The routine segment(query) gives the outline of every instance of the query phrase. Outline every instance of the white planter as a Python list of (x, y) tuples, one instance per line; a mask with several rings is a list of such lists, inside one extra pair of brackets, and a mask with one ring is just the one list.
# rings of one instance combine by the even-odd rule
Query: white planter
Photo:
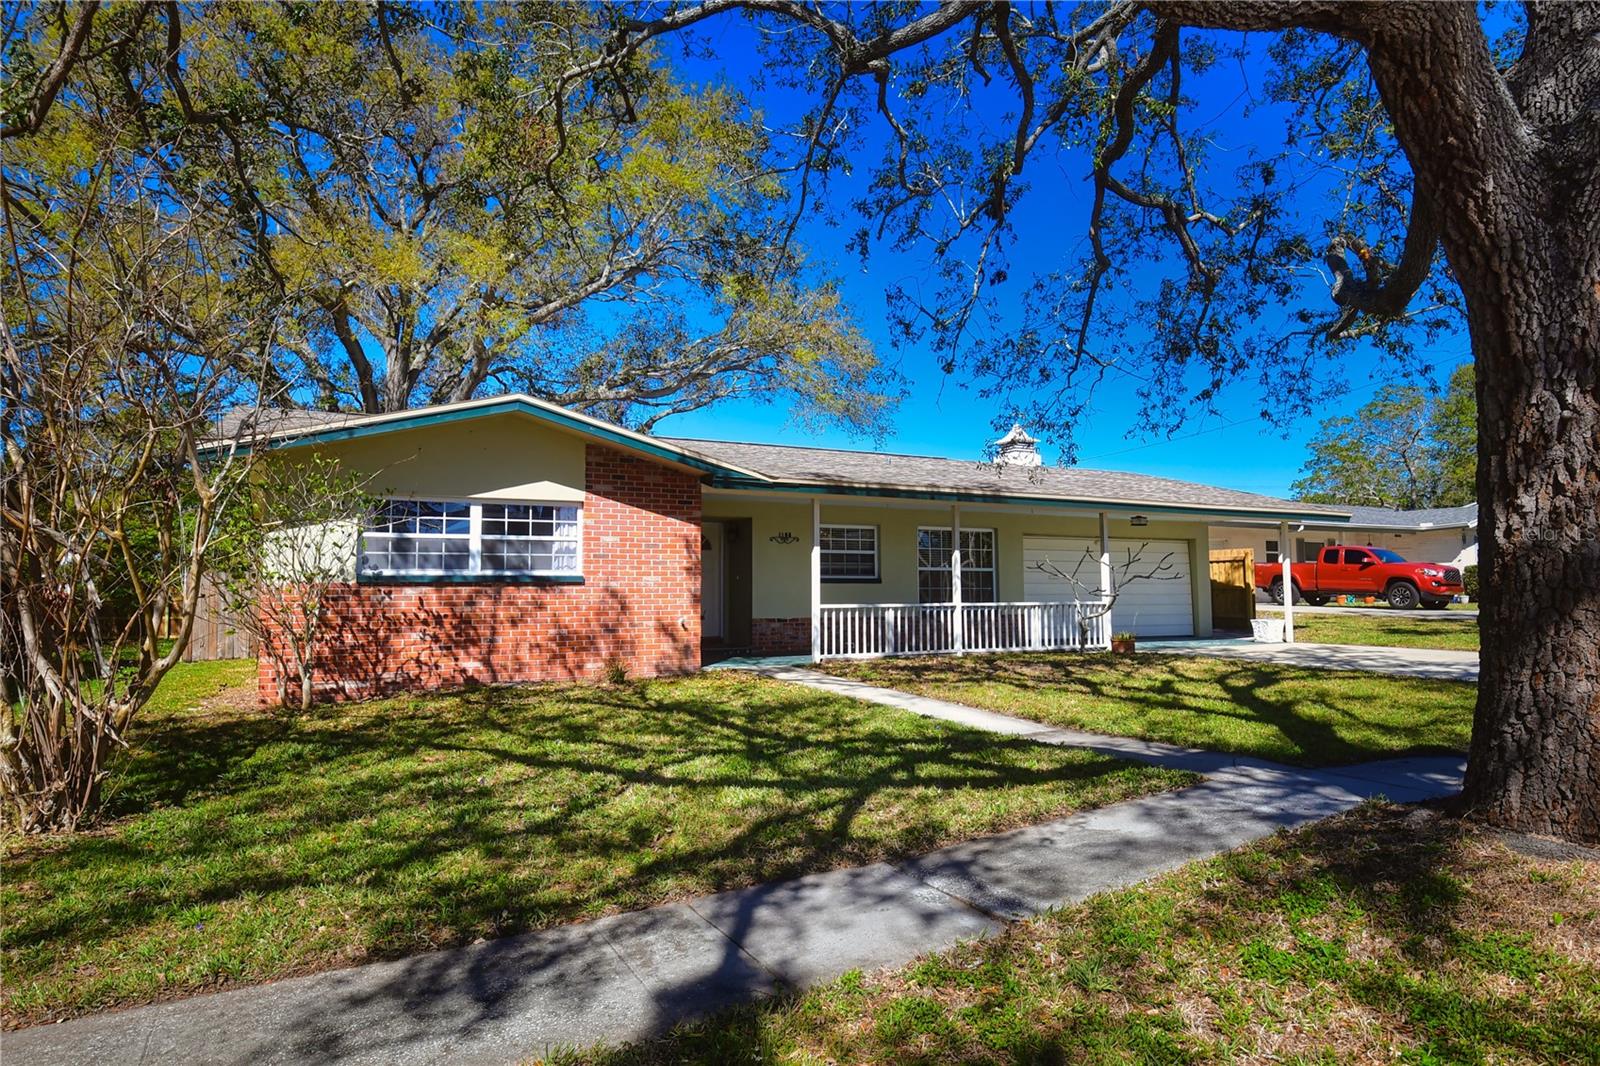
[(1284, 623), (1282, 619), (1255, 619), (1251, 621), (1252, 633), (1252, 638), (1255, 642), (1268, 643), (1281, 643), (1284, 639)]

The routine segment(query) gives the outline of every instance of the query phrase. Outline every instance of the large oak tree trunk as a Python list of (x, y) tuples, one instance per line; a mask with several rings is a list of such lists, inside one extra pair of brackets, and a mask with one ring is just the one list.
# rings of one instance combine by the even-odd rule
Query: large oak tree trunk
[(1417, 191), (1439, 207), (1440, 240), (1465, 297), (1478, 381), (1482, 668), (1464, 799), (1474, 814), (1494, 824), (1585, 841), (1600, 841), (1600, 381), (1600, 198), (1594, 101), (1600, 93), (1600, 8), (1580, 5), (1531, 10), (1527, 49), (1509, 76), (1498, 75), (1471, 5), (1375, 8), (1369, 51), (1374, 75), (1417, 176)]
[(1600, 363), (1600, 294), (1591, 278), (1587, 293), (1577, 277), (1510, 278), (1518, 283), (1486, 299), (1469, 294), (1469, 318), (1480, 371), (1479, 436), (1480, 559), (1482, 656), (1465, 800), (1474, 813), (1495, 824), (1600, 843), (1600, 391), (1595, 380)]

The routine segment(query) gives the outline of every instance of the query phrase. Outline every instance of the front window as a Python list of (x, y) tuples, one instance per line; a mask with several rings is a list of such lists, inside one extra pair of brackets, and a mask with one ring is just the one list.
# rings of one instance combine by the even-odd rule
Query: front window
[(543, 503), (473, 503), (449, 501), (391, 500), (382, 505), (363, 531), (360, 567), (362, 574), (386, 576), (578, 576), (581, 572), (581, 539), (578, 507), (573, 504)]
[[(918, 531), (918, 581), (919, 603), (947, 603), (953, 600), (951, 573), (951, 530), (946, 528), (926, 528)], [(963, 602), (994, 602), (996, 598), (996, 560), (994, 531), (989, 529), (963, 529), (961, 533)]]
[(1397, 553), (1390, 550), (1378, 548), (1369, 549), (1377, 559), (1385, 563), (1402, 563), (1406, 561), (1402, 556)]
[(878, 530), (876, 526), (838, 525), (820, 526), (819, 535), (821, 575), (824, 580), (841, 582), (858, 581), (875, 581), (879, 579), (878, 556)]

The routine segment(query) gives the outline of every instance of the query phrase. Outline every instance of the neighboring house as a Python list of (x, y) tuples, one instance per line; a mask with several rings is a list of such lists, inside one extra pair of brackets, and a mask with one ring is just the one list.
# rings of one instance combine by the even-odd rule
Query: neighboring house
[[(867, 656), (922, 651), (1105, 646), (1113, 629), (1164, 637), (1210, 634), (1209, 529), (1219, 522), (1338, 523), (1342, 510), (1144, 475), (1042, 466), (1032, 439), (1014, 429), (992, 462), (647, 436), (519, 394), (370, 417), (281, 411), (249, 432), (225, 425), (229, 437), (289, 458), (311, 448), (373, 476), (372, 487), (391, 501), (366, 523), (345, 584), (328, 604), (330, 641), (317, 682), (322, 698), (357, 697), (410, 688), (597, 676), (618, 665), (634, 676), (696, 670), (707, 657), (733, 653)], [(1102, 591), (1111, 581), (1121, 586), (1110, 617), (1103, 617)], [(262, 656), (262, 692), (271, 692), (268, 657)]]
[[(1352, 505), (1338, 505), (1340, 510), (1350, 515), (1349, 523), (1327, 524), (1309, 522), (1291, 529), (1294, 562), (1312, 561), (1325, 545), (1340, 544), (1389, 548), (1411, 561), (1444, 563), (1460, 568), (1478, 563), (1477, 503), (1450, 508), (1400, 510)], [(1281, 537), (1278, 532), (1223, 524), (1211, 527), (1210, 546), (1214, 549), (1253, 548), (1259, 561), (1274, 562), (1279, 559)]]

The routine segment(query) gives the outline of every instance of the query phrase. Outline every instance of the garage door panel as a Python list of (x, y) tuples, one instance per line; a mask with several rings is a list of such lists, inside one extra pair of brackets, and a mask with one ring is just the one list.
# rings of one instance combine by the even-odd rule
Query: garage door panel
[[(1115, 539), (1110, 542), (1114, 573), (1140, 575), (1124, 584), (1112, 612), (1113, 629), (1148, 637), (1193, 635), (1194, 628), (1189, 544), (1182, 541)], [(1071, 538), (1029, 537), (1024, 539), (1024, 598), (1031, 601), (1058, 602), (1099, 597), (1098, 541)]]

